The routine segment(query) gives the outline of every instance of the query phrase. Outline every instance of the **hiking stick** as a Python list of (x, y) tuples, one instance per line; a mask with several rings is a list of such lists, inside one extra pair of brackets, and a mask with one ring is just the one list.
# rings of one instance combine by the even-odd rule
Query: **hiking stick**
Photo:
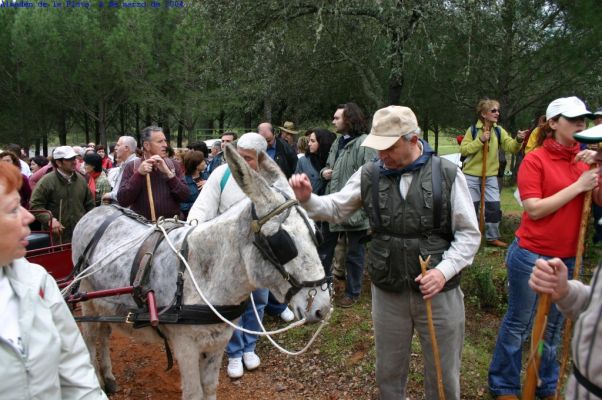
[[(62, 226), (62, 201), (63, 203), (62, 199), (60, 199), (59, 204), (59, 217), (58, 221)], [(59, 230), (59, 244), (61, 245), (63, 244), (62, 239), (62, 231)]]
[(538, 371), (543, 350), (544, 345), (543, 340), (544, 333), (547, 323), (547, 316), (550, 310), (551, 300), (549, 294), (544, 294), (539, 296), (539, 300), (531, 336), (531, 343), (529, 357), (527, 367), (526, 376), (522, 393), (522, 400), (531, 400), (535, 399), (535, 392), (538, 385)]
[[(588, 191), (585, 195), (582, 211), (575, 262), (573, 273), (573, 280), (579, 280), (584, 250), (584, 244), (589, 223), (589, 218), (591, 209), (592, 197), (592, 191)], [(564, 334), (562, 346), (562, 354), (558, 381), (556, 390), (555, 399), (560, 400), (561, 398), (561, 391), (564, 381), (570, 353), (570, 348), (572, 333), (572, 320), (567, 318), (564, 325)], [(597, 167), (594, 163), (590, 168), (591, 170)]]
[[(485, 236), (485, 217), (484, 213), (485, 209), (485, 197), (486, 183), (487, 175), (486, 177), (487, 169), (487, 162), (489, 143), (489, 138), (484, 144), (483, 150), (481, 182), (480, 204), (479, 215), (479, 227), (482, 235)], [(483, 126), (483, 133), (487, 130), (490, 132), (491, 129), (488, 122)]]
[(146, 173), (146, 182), (148, 197), (150, 210), (151, 214), (151, 218), (152, 222), (156, 222), (156, 218), (155, 209), (152, 190), (151, 182), (150, 173)]
[[(440, 356), (434, 326), (432, 315), (431, 299), (425, 300), (427, 313), (428, 327), (432, 345), (437, 377), (437, 382), (439, 398), (440, 400), (444, 400), (445, 398), (442, 376), (442, 371), (440, 361)], [(422, 257), (423, 256), (419, 256), (420, 263), (423, 277), (427, 274), (427, 269), (430, 259), (430, 254), (425, 261)]]

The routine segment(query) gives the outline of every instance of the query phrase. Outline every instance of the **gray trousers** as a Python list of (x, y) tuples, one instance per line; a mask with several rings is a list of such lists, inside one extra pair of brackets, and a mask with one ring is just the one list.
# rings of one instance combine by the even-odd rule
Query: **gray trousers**
[[(499, 229), (501, 216), (500, 201), (500, 193), (498, 183), (498, 178), (494, 176), (486, 177), (485, 186), (485, 235), (487, 240), (499, 239), (501, 236)], [(475, 206), (475, 210), (477, 214), (477, 220), (479, 217), (479, 213), (481, 193), (481, 177), (465, 175), (471, 198)]]
[[(411, 289), (401, 293), (384, 291), (372, 285), (372, 316), (374, 325), (376, 348), (376, 378), (381, 400), (405, 400), (413, 334), (415, 329), (419, 335), (424, 363), (424, 376), (425, 398), (429, 400), (439, 399), (438, 392), (436, 370), (428, 326), (425, 302), (421, 294)], [(447, 400), (460, 399), (460, 368), (465, 326), (465, 315), (462, 290), (458, 288), (437, 294), (432, 300), (432, 311), (437, 341), (439, 347), (445, 396)]]

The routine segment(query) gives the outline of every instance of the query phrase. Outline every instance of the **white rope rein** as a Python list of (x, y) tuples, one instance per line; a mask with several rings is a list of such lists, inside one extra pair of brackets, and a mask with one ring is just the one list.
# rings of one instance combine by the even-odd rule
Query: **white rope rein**
[(305, 318), (290, 324), (283, 328), (267, 332), (263, 325), (256, 309), (252, 295), (251, 298), (255, 315), (263, 331), (253, 331), (238, 326), (221, 315), (213, 306), (204, 295), (197, 282), (187, 261), (175, 247), (169, 237), (163, 226), (158, 224), (157, 225), (164, 235), (169, 246), (172, 250), (180, 259), (183, 262), (195, 288), (201, 298), (212, 311), (217, 315), (219, 319), (233, 328), (246, 333), (261, 336), (266, 336), (275, 347), (280, 351), (289, 355), (296, 355), (301, 354), (306, 351), (315, 340), (322, 329), (328, 322), (331, 312), (329, 312), (327, 317), (321, 321), (320, 325), (306, 346), (301, 350), (297, 352), (292, 352), (283, 348), (274, 341), (270, 336), (276, 334), (284, 332), (301, 325), (305, 324), (306, 320)]

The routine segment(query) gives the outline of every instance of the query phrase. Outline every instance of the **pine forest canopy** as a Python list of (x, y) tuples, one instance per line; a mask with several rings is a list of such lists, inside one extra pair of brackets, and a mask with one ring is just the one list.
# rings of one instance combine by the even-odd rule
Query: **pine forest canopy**
[(474, 106), (480, 97), (498, 98), (502, 105), (502, 125), (512, 130), (528, 127), (554, 97), (577, 95), (589, 102), (590, 107), (602, 106), (602, 27), (598, 22), (602, 4), (597, 0), (404, 0), (293, 0), (285, 2), (273, 0), (211, 0), (174, 2), (162, 1), (144, 2), (103, 1), (90, 1), (88, 7), (68, 7), (66, 1), (48, 1), (49, 7), (8, 7), (5, 0), (0, 8), (0, 143), (15, 142), (38, 149), (49, 140), (64, 144), (75, 131), (89, 140), (107, 144), (122, 134), (131, 134), (150, 124), (159, 124), (179, 147), (201, 129), (210, 131), (238, 127), (252, 127), (267, 119), (278, 125), (289, 119), (304, 128), (328, 123), (337, 104), (349, 101), (358, 103), (369, 117), (377, 108), (390, 104), (403, 104), (414, 108), (424, 128), (464, 129), (474, 121)]

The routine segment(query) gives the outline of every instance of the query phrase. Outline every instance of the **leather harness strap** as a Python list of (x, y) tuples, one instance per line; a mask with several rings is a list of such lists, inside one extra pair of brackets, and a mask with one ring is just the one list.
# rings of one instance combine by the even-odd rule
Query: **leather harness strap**
[[(164, 238), (162, 231), (156, 228), (145, 240), (140, 246), (134, 259), (130, 275), (130, 285), (134, 287), (133, 297), (139, 307), (142, 307), (146, 301), (146, 295), (151, 289), (147, 287), (149, 282), (154, 254), (160, 244)], [(166, 222), (164, 228), (167, 234), (175, 229), (184, 226), (180, 223)]]

